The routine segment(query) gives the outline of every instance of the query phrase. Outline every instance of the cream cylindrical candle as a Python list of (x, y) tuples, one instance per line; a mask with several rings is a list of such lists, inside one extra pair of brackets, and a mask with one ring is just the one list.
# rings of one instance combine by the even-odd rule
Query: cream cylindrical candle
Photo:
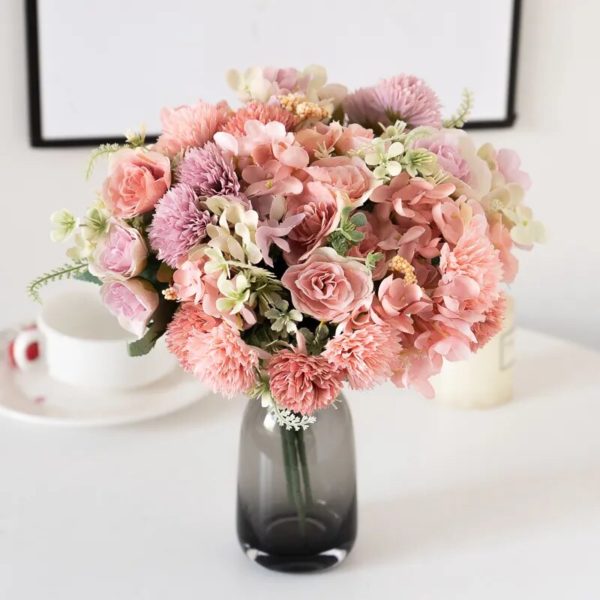
[(515, 336), (514, 317), (514, 302), (510, 295), (507, 299), (507, 309), (502, 330), (485, 346), (470, 356), (467, 360), (455, 362), (445, 361), (441, 373), (431, 379), (436, 393), (436, 400), (444, 404), (462, 408), (485, 408), (505, 403), (511, 399), (513, 394), (513, 373)]

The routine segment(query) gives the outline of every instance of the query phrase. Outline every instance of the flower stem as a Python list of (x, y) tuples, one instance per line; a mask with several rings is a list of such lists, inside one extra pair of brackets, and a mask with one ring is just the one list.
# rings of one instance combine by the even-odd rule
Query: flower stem
[(299, 527), (301, 535), (305, 535), (306, 525), (306, 504), (305, 499), (302, 493), (299, 466), (299, 459), (295, 444), (295, 432), (284, 427), (280, 427), (285, 472), (288, 495), (289, 499), (295, 506), (299, 520)]
[(313, 501), (307, 458), (304, 437), (304, 430), (301, 429), (295, 432), (295, 438), (298, 455), (300, 461), (302, 476), (304, 491), (304, 496), (306, 504), (309, 508), (312, 505)]

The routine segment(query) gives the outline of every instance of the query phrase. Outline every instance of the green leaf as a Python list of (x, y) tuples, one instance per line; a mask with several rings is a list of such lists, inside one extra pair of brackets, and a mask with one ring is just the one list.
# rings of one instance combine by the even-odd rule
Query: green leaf
[(374, 253), (372, 252), (367, 255), (365, 262), (366, 266), (372, 271), (376, 268), (377, 263), (384, 258), (384, 254), (380, 252)]
[(72, 278), (76, 280), (92, 283), (98, 285), (102, 285), (103, 282), (97, 277), (91, 274), (87, 268), (85, 271), (80, 272), (76, 272)]
[(99, 158), (103, 156), (107, 156), (118, 151), (122, 146), (116, 143), (111, 144), (103, 144), (101, 145), (91, 153), (87, 166), (86, 171), (86, 179), (90, 178), (93, 172), (96, 162)]
[(151, 322), (145, 335), (140, 339), (130, 343), (128, 347), (129, 356), (135, 357), (142, 356), (149, 353), (153, 348), (158, 340), (165, 332), (170, 322), (177, 307), (177, 303), (162, 299), (152, 318)]
[(352, 244), (346, 237), (341, 230), (336, 230), (329, 235), (328, 241), (329, 245), (341, 256), (346, 256)]
[(353, 244), (357, 244), (361, 242), (364, 238), (364, 233), (354, 230), (345, 230), (341, 233)]
[(350, 222), (356, 227), (366, 226), (367, 220), (365, 214), (358, 212), (360, 213), (356, 213), (350, 218)]

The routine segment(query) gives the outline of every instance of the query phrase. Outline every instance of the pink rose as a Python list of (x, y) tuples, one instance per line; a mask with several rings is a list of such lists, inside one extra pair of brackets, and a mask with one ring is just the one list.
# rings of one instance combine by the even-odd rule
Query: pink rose
[(137, 229), (125, 225), (116, 221), (112, 221), (109, 226), (106, 235), (99, 240), (89, 265), (89, 269), (92, 274), (103, 279), (108, 277), (121, 280), (129, 279), (140, 274), (146, 266), (148, 253), (143, 237)]
[(308, 315), (322, 321), (341, 322), (352, 314), (354, 309), (372, 298), (373, 290), (373, 281), (370, 271), (364, 264), (353, 259), (340, 256), (332, 248), (319, 248), (303, 263), (290, 267), (282, 278), (283, 285), (290, 291), (295, 308)]
[(335, 149), (341, 153), (347, 153), (359, 150), (371, 144), (374, 137), (374, 133), (371, 129), (367, 129), (356, 123), (353, 123), (344, 128), (341, 135), (335, 144)]
[(374, 185), (374, 177), (363, 161), (357, 157), (340, 156), (322, 159), (315, 162), (304, 170), (315, 180), (329, 185), (347, 194), (351, 204), (358, 206), (363, 204)]
[(109, 312), (115, 316), (122, 327), (140, 338), (144, 333), (148, 323), (159, 305), (159, 296), (153, 286), (145, 280), (139, 279), (132, 279), (124, 281), (109, 281), (102, 286), (100, 291), (102, 299)]
[(304, 215), (304, 219), (289, 232), (288, 239), (290, 250), (284, 254), (288, 264), (295, 264), (299, 261), (305, 259), (310, 253), (321, 245), (329, 234), (338, 227), (342, 208), (334, 190), (319, 182), (309, 182), (304, 185), (304, 192), (296, 196), (290, 196), (288, 200), (288, 218), (297, 215)]
[(109, 164), (109, 174), (103, 185), (103, 195), (106, 205), (114, 216), (122, 218), (131, 218), (135, 216), (152, 210), (157, 202), (167, 190), (171, 183), (171, 171), (169, 159), (161, 154), (156, 152), (137, 149), (124, 148), (112, 155)]

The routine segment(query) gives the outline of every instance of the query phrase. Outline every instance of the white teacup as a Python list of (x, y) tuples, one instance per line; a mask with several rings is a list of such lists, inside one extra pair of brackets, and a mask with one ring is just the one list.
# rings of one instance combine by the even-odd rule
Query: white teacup
[(36, 342), (40, 345), (41, 355), (45, 359), (50, 376), (58, 381), (80, 387), (124, 390), (143, 386), (162, 378), (174, 368), (176, 361), (161, 339), (150, 353), (141, 357), (129, 357), (127, 344), (135, 339), (131, 334), (122, 329), (102, 304), (97, 288), (89, 284), (80, 284), (47, 300), (37, 320), (38, 329), (23, 330), (17, 335), (13, 348), (14, 360), (18, 368), (27, 369), (31, 362), (27, 355), (27, 347)]

